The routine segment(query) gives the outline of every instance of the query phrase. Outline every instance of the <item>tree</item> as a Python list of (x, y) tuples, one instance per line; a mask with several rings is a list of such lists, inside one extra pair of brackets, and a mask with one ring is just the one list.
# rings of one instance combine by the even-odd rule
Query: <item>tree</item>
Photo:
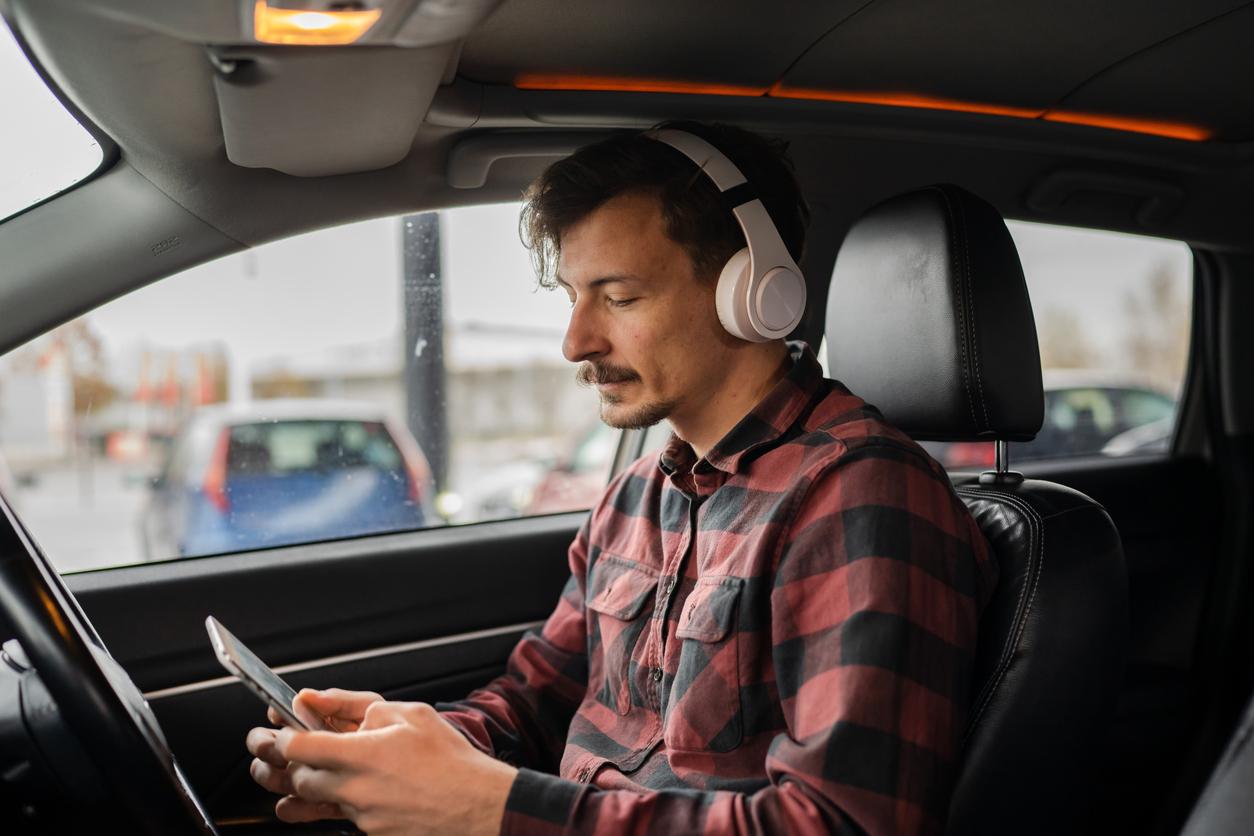
[(1064, 308), (1051, 307), (1044, 310), (1038, 324), (1039, 343), (1043, 368), (1090, 368), (1098, 364), (1099, 356), (1075, 312)]
[(1128, 331), (1124, 341), (1126, 353), (1131, 365), (1156, 384), (1169, 391), (1178, 386), (1183, 377), (1188, 355), (1190, 328), (1190, 307), (1187, 296), (1188, 279), (1173, 270), (1168, 262), (1160, 262), (1147, 282), (1148, 292), (1125, 294), (1125, 316)]
[(57, 355), (64, 357), (72, 388), (74, 415), (82, 415), (105, 408), (117, 398), (119, 392), (109, 380), (108, 365), (102, 342), (87, 318), (83, 317), (57, 327), (43, 338), (25, 346), (14, 354), (13, 369), (31, 371), (45, 367)]

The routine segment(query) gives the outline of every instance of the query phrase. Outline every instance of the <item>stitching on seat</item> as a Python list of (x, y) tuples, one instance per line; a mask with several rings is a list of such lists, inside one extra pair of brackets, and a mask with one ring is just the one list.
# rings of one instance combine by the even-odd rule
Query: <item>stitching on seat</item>
[[(1017, 496), (999, 491), (977, 488), (959, 488), (958, 492), (964, 496), (981, 497), (994, 496), (1019, 509), (1028, 520), (1030, 534), (1035, 543), (1029, 550), (1029, 555), (1038, 554), (1037, 565), (1028, 583), (1021, 592), (1016, 609), (1016, 630), (1005, 646), (993, 676), (977, 698), (977, 710), (968, 722), (963, 738), (964, 744), (991, 701), (993, 692), (1003, 679), (1026, 625), (1043, 568), (1044, 552), (1044, 542), (1043, 519), (1037, 511)], [(1025, 595), (1028, 599), (1024, 606)]]
[[(959, 324), (959, 335), (960, 367), (973, 425), (979, 427), (979, 421), (975, 411), (974, 400), (970, 384), (970, 370), (968, 366), (966, 333), (967, 331), (963, 284), (961, 277), (964, 271), (958, 270), (960, 278), (959, 285), (959, 303), (956, 308)], [(943, 189), (933, 187), (940, 196), (949, 222), (948, 228), (951, 250), (951, 260), (956, 262), (958, 253), (957, 224), (949, 197)]]
[(956, 211), (962, 220), (963, 233), (961, 237), (963, 248), (964, 270), (963, 274), (966, 282), (966, 291), (965, 296), (968, 312), (970, 351), (980, 404), (984, 417), (986, 430), (991, 430), (992, 426), (982, 384), (982, 373), (976, 323), (974, 299), (975, 293), (969, 255), (969, 227), (966, 221), (965, 211), (959, 201)]
[[(1003, 679), (1024, 631), (1043, 569), (1045, 551), (1043, 517), (1033, 508), (1019, 497), (1004, 492), (982, 488), (958, 487), (957, 492), (961, 495), (976, 498), (994, 496), (1019, 509), (1028, 520), (1030, 533), (1035, 544), (1028, 553), (1038, 555), (1036, 566), (1028, 583), (1022, 591), (1016, 609), (1017, 626), (1013, 635), (1005, 646), (993, 676), (978, 695), (976, 711), (969, 720), (963, 738), (964, 746), (991, 701), (993, 693)], [(1028, 602), (1023, 605), (1025, 594)]]

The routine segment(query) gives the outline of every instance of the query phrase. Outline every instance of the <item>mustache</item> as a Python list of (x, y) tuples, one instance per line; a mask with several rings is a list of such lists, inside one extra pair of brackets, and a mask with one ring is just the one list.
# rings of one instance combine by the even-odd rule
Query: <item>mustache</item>
[(638, 374), (626, 367), (619, 367), (606, 364), (596, 364), (586, 361), (581, 363), (576, 373), (576, 380), (582, 385), (587, 386), (640, 380)]

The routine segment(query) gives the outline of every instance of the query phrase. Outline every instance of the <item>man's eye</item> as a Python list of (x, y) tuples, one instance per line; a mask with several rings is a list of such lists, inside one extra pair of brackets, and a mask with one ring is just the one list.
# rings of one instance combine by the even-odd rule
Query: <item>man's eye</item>
[(618, 299), (608, 298), (608, 301), (611, 306), (618, 308), (623, 308), (638, 300), (636, 298)]

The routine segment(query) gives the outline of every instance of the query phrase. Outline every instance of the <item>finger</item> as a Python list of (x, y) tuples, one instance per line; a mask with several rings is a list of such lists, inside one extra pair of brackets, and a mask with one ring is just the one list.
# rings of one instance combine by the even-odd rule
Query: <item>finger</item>
[[(280, 714), (277, 710), (272, 707), (267, 707), (267, 720), (277, 727), (289, 726), (293, 724), (289, 719)], [(305, 722), (305, 717), (293, 707), (293, 711), (302, 722)], [(320, 715), (314, 715), (320, 717)]]
[(304, 689), (296, 696), (296, 701), (307, 706), (322, 716), (347, 720), (358, 723), (363, 719), (366, 710), (371, 704), (383, 701), (382, 696), (374, 692), (352, 691), (336, 688), (321, 690)]
[(294, 793), (289, 773), (287, 769), (274, 766), (258, 759), (254, 759), (250, 765), (250, 775), (258, 784), (268, 791), (281, 795), (290, 795)]
[(309, 822), (327, 819), (342, 819), (347, 817), (337, 804), (323, 802), (313, 802), (290, 795), (279, 800), (276, 805), (275, 810), (277, 817), (284, 822), (291, 823)]
[(432, 721), (439, 719), (438, 713), (428, 704), (417, 702), (379, 702), (368, 707), (360, 728), (361, 732), (401, 724), (422, 728)]
[(318, 768), (297, 763), (288, 768), (294, 796), (305, 801), (337, 804), (344, 799), (344, 789), (346, 782), (356, 773), (345, 771)]
[(277, 731), (269, 728), (252, 728), (246, 736), (246, 748), (255, 757), (278, 768), (286, 767), (288, 761), (280, 755), (276, 748), (276, 741)]
[(276, 732), (275, 750), (288, 761), (325, 769), (350, 769), (356, 767), (369, 754), (363, 751), (365, 739), (352, 735), (344, 735), (333, 732), (313, 731), (297, 731), (290, 728), (284, 728)]

